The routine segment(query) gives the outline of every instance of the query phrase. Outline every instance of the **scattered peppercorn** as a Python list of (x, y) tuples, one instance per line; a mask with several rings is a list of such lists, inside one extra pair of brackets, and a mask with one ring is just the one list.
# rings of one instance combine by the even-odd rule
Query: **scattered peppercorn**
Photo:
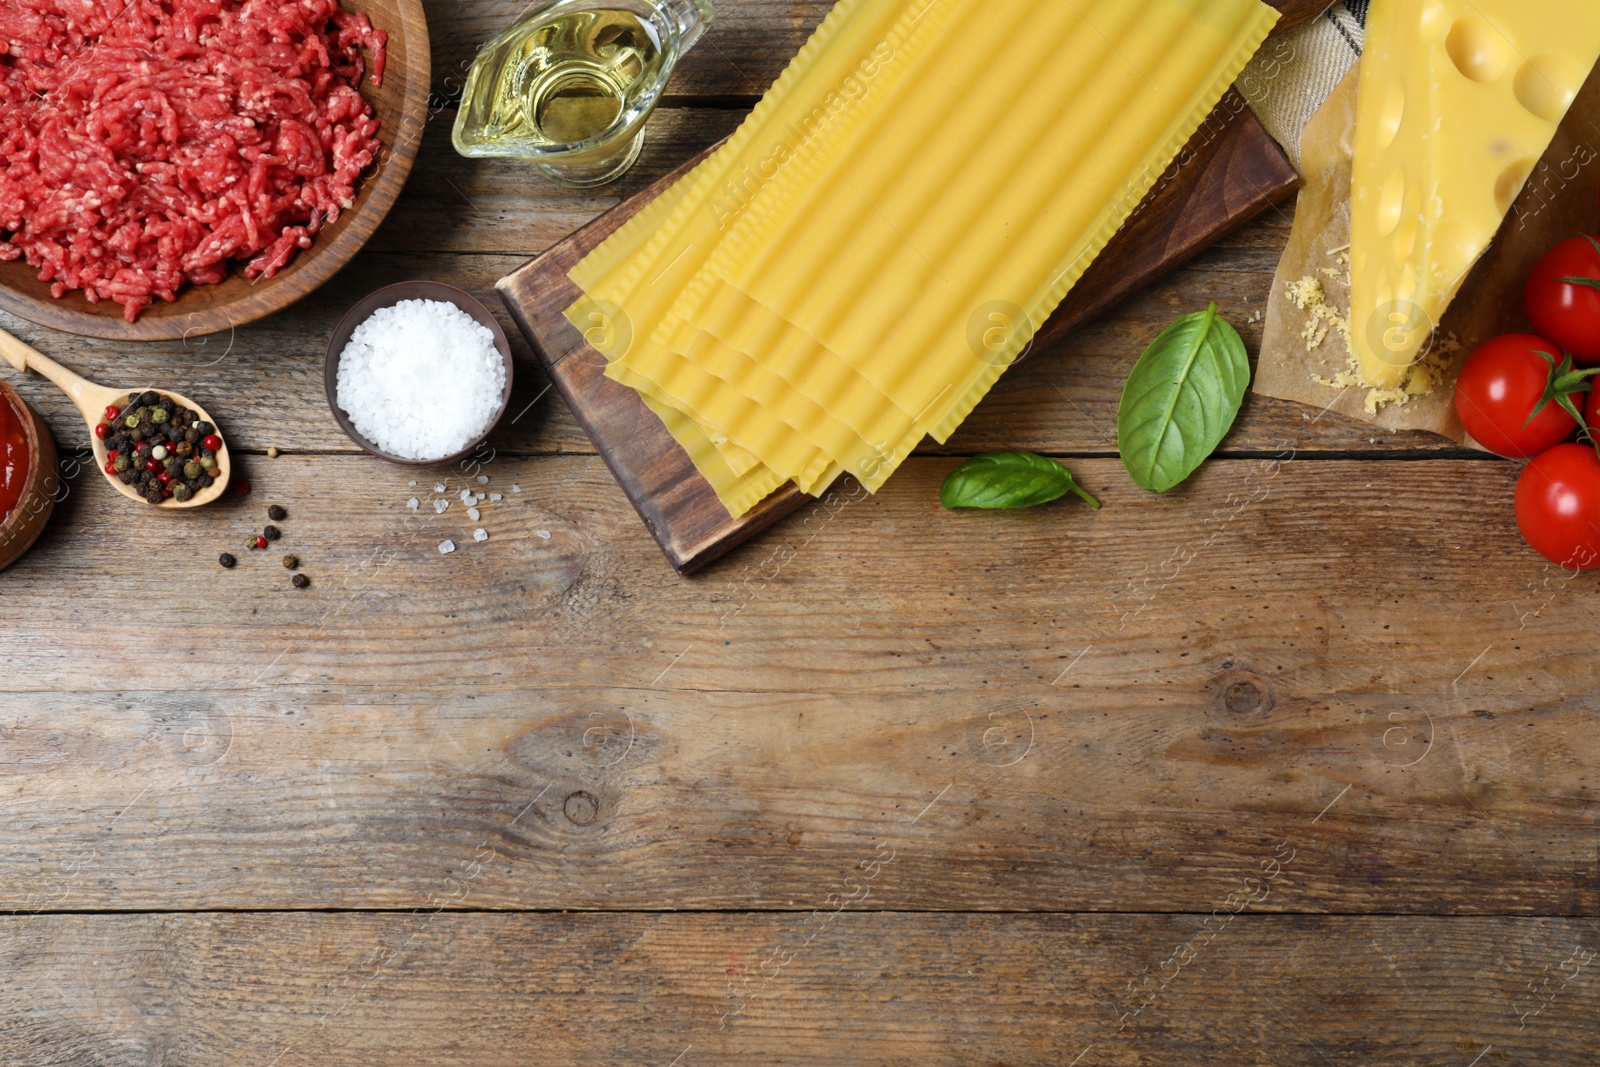
[(281, 537), (281, 532), (278, 527), (271, 525), (267, 525), (262, 532), (267, 541), (278, 541)]
[(285, 509), (278, 505), (273, 505), (268, 508), (267, 513), (270, 520), (277, 521), (282, 521), (287, 518), (287, 513)]
[(295, 588), (300, 589), (307, 588), (310, 584), (310, 580), (305, 574), (295, 574), (292, 579), (292, 584)]
[(266, 453), (268, 458), (278, 458), (281, 453), (279, 449), (275, 446), (269, 446)]
[(219, 557), (219, 564), (226, 569), (231, 569), (235, 567), (237, 562), (236, 558), (231, 554), (224, 552)]
[(284, 556), (282, 561), (285, 568), (292, 571), (298, 568), (299, 561), (296, 556), (290, 554)]
[(234, 493), (237, 496), (243, 496), (248, 495), (251, 491), (251, 487), (248, 481), (241, 480), (235, 484)]
[(268, 542), (266, 536), (257, 535), (250, 542), (253, 548), (260, 550), (265, 550), (268, 546)]

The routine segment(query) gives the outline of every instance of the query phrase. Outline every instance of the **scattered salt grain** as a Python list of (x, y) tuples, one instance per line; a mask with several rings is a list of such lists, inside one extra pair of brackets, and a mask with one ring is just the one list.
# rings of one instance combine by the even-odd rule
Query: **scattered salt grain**
[(449, 508), (449, 501), (443, 500), (438, 500), (434, 502), (434, 509), (437, 514), (442, 514)]
[(468, 508), (468, 516), (473, 521), (479, 521), (481, 518), (481, 512), (476, 507)]
[(439, 493), (445, 492), (447, 488), (444, 483), (436, 483), (434, 486), (434, 492)]
[(487, 433), (501, 408), (507, 372), (493, 333), (456, 305), (441, 301), (407, 300), (376, 311), (357, 327), (339, 357), (336, 403), (346, 412), (358, 433), (386, 452), (407, 459), (437, 459), (461, 451)]
[(522, 491), (520, 485), (513, 484), (512, 489), (513, 493), (521, 493)]
[(419, 510), (420, 502), (418, 498), (412, 497), (407, 502), (408, 509), (414, 512)]
[(414, 480), (408, 481), (408, 487), (416, 487), (418, 483)]
[(502, 494), (498, 493), (492, 493), (488, 495), (491, 502), (500, 502), (503, 498)]
[(443, 555), (452, 553), (457, 549), (453, 541), (447, 540), (441, 543), (438, 547), (439, 553)]
[(538, 530), (537, 535), (542, 539), (551, 539), (551, 532), (544, 530)]
[(474, 530), (474, 540), (478, 542), (484, 542), (489, 539), (489, 535), (487, 531), (481, 528)]
[(486, 475), (481, 475), (477, 477), (478, 484), (485, 485), (489, 484), (490, 478)]
[(469, 489), (464, 489), (459, 493), (459, 498), (462, 502), (470, 505), (475, 501), (475, 494)]

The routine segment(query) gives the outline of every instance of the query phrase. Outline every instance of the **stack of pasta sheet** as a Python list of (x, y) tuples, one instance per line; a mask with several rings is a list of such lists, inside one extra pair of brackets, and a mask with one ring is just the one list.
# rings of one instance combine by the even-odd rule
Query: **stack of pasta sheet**
[(789, 480), (814, 495), (847, 470), (875, 492), (926, 434), (944, 442), (1020, 352), (1176, 156), (1263, 40), (1279, 15), (1258, 0), (842, 0), (728, 143), (580, 262), (570, 274), (584, 295), (566, 315), (606, 355), (608, 376), (635, 389), (666, 425), (733, 515), (740, 516)]

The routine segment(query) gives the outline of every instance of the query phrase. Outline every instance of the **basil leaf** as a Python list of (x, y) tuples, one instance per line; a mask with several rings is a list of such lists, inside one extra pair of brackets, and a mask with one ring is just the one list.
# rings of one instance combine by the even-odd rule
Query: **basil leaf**
[(1102, 505), (1079, 486), (1065, 467), (1053, 459), (1027, 452), (998, 452), (979, 455), (962, 464), (948, 475), (941, 488), (940, 499), (945, 508), (1021, 509), (1047, 503), (1072, 492), (1097, 509)]
[(1124, 465), (1133, 481), (1146, 490), (1165, 493), (1188, 478), (1215, 450), (1233, 426), (1248, 386), (1250, 373), (1247, 351), (1236, 330), (1218, 314), (1214, 303), (1205, 311), (1185, 316), (1160, 335), (1138, 359), (1127, 381), (1118, 412), (1118, 443)]

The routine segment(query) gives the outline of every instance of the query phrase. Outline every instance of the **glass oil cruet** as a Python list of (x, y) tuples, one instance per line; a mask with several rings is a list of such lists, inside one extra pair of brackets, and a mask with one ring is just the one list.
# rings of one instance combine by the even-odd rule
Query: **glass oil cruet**
[(453, 132), (453, 144), (464, 157), (504, 156), (529, 159), (544, 174), (569, 186), (594, 187), (617, 179), (635, 163), (643, 144), (645, 122), (659, 101), (677, 62), (714, 21), (712, 0), (540, 0), (480, 52), (471, 69)]

